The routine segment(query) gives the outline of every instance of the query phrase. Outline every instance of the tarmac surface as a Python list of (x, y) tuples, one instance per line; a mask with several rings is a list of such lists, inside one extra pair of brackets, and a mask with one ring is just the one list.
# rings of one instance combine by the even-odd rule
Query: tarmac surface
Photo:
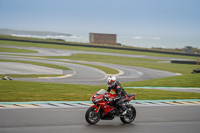
[(9, 62), (0, 62), (0, 74), (61, 74), (59, 75), (63, 74), (63, 71), (59, 69), (57, 69), (46, 67), (35, 65), (23, 63)]
[(166, 60), (170, 60), (175, 58), (163, 57), (151, 56), (141, 55), (125, 54), (113, 53), (97, 52), (88, 51), (72, 50), (55, 49), (48, 48), (44, 48), (30, 47), (17, 46), (5, 45), (0, 44), (0, 47), (12, 48), (25, 49), (31, 50), (38, 51), (38, 53), (20, 53), (4, 52), (0, 52), (0, 54), (20, 55), (24, 55), (41, 56), (68, 56), (80, 53), (86, 54), (90, 54), (105, 55), (115, 56), (130, 57), (144, 58), (151, 59)]
[[(95, 54), (104, 55), (108, 55), (128, 57), (147, 58), (152, 59), (156, 59), (169, 60), (172, 58), (161, 57), (157, 57), (141, 55), (118, 54), (114, 53), (93, 52), (89, 51), (66, 50), (60, 49), (39, 48), (33, 47), (10, 46), (8, 45), (0, 45), (0, 47), (16, 48), (21, 49), (26, 49), (38, 51), (38, 53), (18, 53), (0, 52), (0, 54), (5, 54), (0, 56), (0, 59), (2, 59), (32, 61), (46, 63), (59, 65), (67, 67), (73, 70), (71, 71), (66, 71), (66, 75), (61, 77), (51, 78), (52, 77), (44, 78), (14, 78), (14, 80), (27, 81), (43, 82), (62, 83), (78, 84), (91, 85), (102, 85), (106, 83), (106, 80), (108, 76), (102, 71), (98, 69), (91, 67), (83, 65), (76, 64), (70, 63), (65, 60), (60, 59), (60, 60), (50, 59), (52, 60), (41, 58), (29, 58), (21, 56), (15, 56), (15, 55), (48, 56), (68, 56), (73, 55), (79, 53)], [(120, 65), (116, 65), (107, 63), (93, 62), (86, 62), (80, 61), (70, 60), (70, 62), (90, 64), (108, 67), (118, 70), (120, 72), (116, 75), (115, 75), (120, 82), (125, 82), (138, 81), (152, 79), (161, 78), (165, 77), (176, 76), (177, 74), (170, 72), (157, 70), (146, 68), (130, 66)], [(15, 64), (16, 66), (11, 68), (9, 64), (5, 64), (4, 67), (8, 68), (6, 70), (1, 68), (3, 67), (3, 66), (0, 65), (0, 73), (7, 73), (9, 70), (16, 73), (22, 73), (23, 75), (26, 65), (25, 67), (25, 64), (23, 69), (17, 69), (17, 65), (18, 66), (20, 66), (20, 62), (19, 64)], [(34, 73), (32, 74), (41, 73), (42, 75), (41, 69), (33, 66), (29, 66), (29, 73)], [(65, 62), (60, 62), (60, 61), (64, 61)]]
[[(58, 62), (63, 60), (50, 60), (44, 59), (46, 60), (34, 58), (19, 57), (15, 57), (6, 55), (1, 55), (0, 59), (18, 60), (25, 61), (30, 61), (46, 63), (58, 65), (63, 66), (70, 68), (73, 72), (68, 71), (70, 72), (70, 76), (67, 76), (67, 78), (42, 78), (44, 79), (36, 78), (14, 78), (14, 80), (27, 81), (43, 82), (62, 83), (78, 84), (93, 85), (102, 85), (106, 83), (106, 80), (108, 76), (102, 71), (98, 69), (91, 67), (83, 65), (65, 62)], [(76, 61), (70, 60), (70, 62), (83, 63), (96, 65), (108, 67), (115, 69), (116, 69), (121, 72), (120, 73), (116, 75), (115, 75), (120, 82), (125, 82), (138, 81), (152, 79), (167, 77), (179, 75), (174, 73), (170, 72), (152, 69), (139, 67), (121, 65), (117, 65), (113, 64), (96, 62), (88, 62)], [(4, 70), (0, 70), (1, 71), (3, 71)]]
[(0, 115), (1, 120), (0, 123), (0, 132), (3, 133), (93, 133), (100, 133), (104, 132), (115, 133), (127, 132), (128, 133), (132, 132), (137, 133), (199, 133), (200, 129), (200, 106), (147, 106), (136, 106), (137, 114), (136, 118), (134, 122), (130, 124), (123, 124), (117, 116), (114, 120), (101, 120), (95, 125), (89, 125), (85, 120), (85, 113), (88, 108), (58, 108), (26, 109), (0, 109)]
[[(129, 132), (140, 133), (199, 133), (200, 129), (200, 108), (199, 101), (192, 101), (188, 102), (183, 101), (173, 102), (157, 102), (155, 103), (151, 101), (143, 103), (138, 100), (134, 105), (137, 111), (137, 115), (135, 121), (130, 124), (123, 124), (118, 117), (111, 121), (102, 120), (95, 125), (89, 125), (85, 120), (85, 113), (88, 107), (90, 106), (81, 104), (71, 105), (63, 103), (51, 103), (41, 104), (39, 103), (35, 105), (31, 104), (23, 105), (19, 103), (16, 103), (12, 105), (8, 105), (0, 104), (0, 133), (93, 133), (91, 132), (98, 133), (106, 132), (113, 133)], [(78, 53), (121, 56), (128, 57), (133, 57), (155, 59), (169, 60), (173, 58), (158, 57), (139, 55), (132, 55), (108, 53), (81, 51), (56, 49), (52, 49), (27, 47), (0, 45), (0, 47), (6, 47), (28, 49), (37, 51), (40, 53), (10, 53), (0, 52), (0, 54), (6, 54), (0, 56), (0, 59), (21, 60), (41, 62), (65, 66), (72, 69), (72, 71), (67, 71), (66, 77), (53, 78), (49, 77), (45, 79), (33, 78), (15, 78), (14, 80), (45, 82), (62, 83), (97, 85), (105, 84), (107, 76), (104, 72), (98, 69), (82, 65), (66, 62), (59, 62), (63, 60), (50, 60), (38, 58), (15, 57), (14, 55), (26, 55), (49, 56), (69, 56)], [(138, 81), (173, 76), (177, 75), (177, 74), (169, 72), (145, 68), (128, 66), (110, 64), (106, 63), (88, 62), (84, 62), (84, 63), (104, 66), (113, 68), (119, 70), (120, 73), (116, 75), (120, 82)], [(75, 62), (79, 63), (81, 61), (75, 61), (71, 60), (70, 62)], [(34, 69), (34, 65), (28, 68)], [(20, 73), (22, 70), (16, 70)], [(35, 73), (31, 69), (30, 72)]]

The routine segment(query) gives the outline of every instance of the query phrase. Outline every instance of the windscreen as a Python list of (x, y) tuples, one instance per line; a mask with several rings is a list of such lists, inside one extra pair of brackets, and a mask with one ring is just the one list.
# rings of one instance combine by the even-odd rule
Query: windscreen
[(102, 89), (96, 93), (99, 94), (99, 95), (107, 92), (106, 90)]

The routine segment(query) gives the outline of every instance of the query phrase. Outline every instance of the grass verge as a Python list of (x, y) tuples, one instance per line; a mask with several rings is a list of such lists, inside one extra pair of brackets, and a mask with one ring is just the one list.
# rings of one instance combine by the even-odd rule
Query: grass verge
[[(65, 84), (45, 83), (34, 82), (12, 81), (0, 81), (0, 101), (62, 101), (83, 101), (88, 100), (93, 93), (102, 88), (108, 88), (105, 86), (93, 86)], [(158, 63), (159, 60), (155, 60), (139, 58), (134, 58), (122, 57), (97, 55), (85, 54), (78, 54), (73, 56), (67, 57), (62, 57), (68, 59), (79, 60), (109, 63), (134, 66), (145, 67), (162, 70), (185, 74), (185, 75), (173, 77), (143, 81), (124, 83), (123, 82), (123, 86), (150, 86), (185, 87), (199, 87), (199, 75), (197, 74), (194, 75), (190, 74), (192, 70), (196, 68), (196, 65), (170, 64), (172, 63)], [(168, 57), (179, 58), (196, 59), (196, 57), (180, 56), (175, 55), (159, 54), (147, 52), (142, 52), (119, 50), (115, 50), (99, 48), (91, 48), (68, 46), (64, 46), (49, 44), (30, 43), (9, 41), (0, 41), (2, 44), (22, 46), (31, 47), (39, 47), (61, 49), (82, 50), (91, 51), (106, 52), (111, 53), (134, 54), (153, 56)], [(161, 90), (129, 89), (125, 89), (129, 93), (138, 93), (137, 100), (149, 100), (172, 99), (200, 99), (200, 94), (196, 93), (184, 92), (178, 92)], [(21, 63), (27, 63), (26, 61)]]
[(4, 59), (0, 59), (0, 62), (12, 62), (23, 63), (36, 65), (41, 66), (53, 68), (65, 70), (72, 70), (66, 67), (52, 64), (44, 63), (29, 61), (15, 60)]
[[(0, 80), (0, 96), (1, 94), (0, 101), (3, 102), (8, 102), (37, 101), (88, 101), (93, 93), (94, 93), (102, 88), (107, 89), (107, 86), (94, 86), (80, 85), (68, 84), (46, 83), (35, 82), (13, 81), (6, 81)], [(161, 90), (139, 89), (126, 89), (127, 93), (136, 93), (138, 94), (136, 98), (139, 100), (152, 100), (171, 99), (199, 99), (200, 97), (200, 93), (184, 92), (178, 92)]]
[(181, 64), (169, 63), (159, 63), (160, 60), (153, 59), (139, 58), (128, 57), (112, 56), (104, 55), (86, 54), (76, 54), (76, 55), (60, 57), (54, 57), (56, 56), (50, 57), (45, 57), (48, 58), (58, 58), (74, 60), (78, 60), (95, 62), (99, 62), (110, 63), (115, 64), (132, 66), (149, 68), (154, 69), (173, 72), (175, 73), (188, 74), (189, 74), (194, 70), (192, 69), (196, 69), (196, 65)]
[(20, 53), (39, 53), (37, 51), (24, 49), (10, 48), (0, 47), (0, 52), (7, 52)]
[(151, 56), (166, 57), (178, 58), (187, 59), (197, 59), (197, 57), (186, 56), (180, 55), (163, 54), (159, 53), (145, 52), (134, 51), (124, 50), (109, 49), (103, 48), (84, 47), (78, 46), (70, 46), (62, 45), (50, 44), (38, 43), (24, 42), (8, 41), (0, 40), (0, 43), (4, 45), (22, 46), (27, 47), (36, 47), (45, 48), (62, 49), (74, 50), (89, 51), (103, 52), (108, 53), (115, 53), (126, 54), (143, 55)]
[[(58, 69), (65, 70), (72, 70), (66, 67), (52, 64), (44, 63), (35, 62), (27, 61), (14, 60), (0, 59), (0, 62), (12, 62), (23, 63), (35, 65), (47, 67)], [(45, 77), (51, 77), (60, 76), (62, 75), (57, 75), (53, 74), (49, 75), (45, 74), (29, 74), (25, 75), (19, 74), (0, 74), (0, 77), (3, 77), (8, 75), (13, 78), (30, 78)]]
[(108, 75), (112, 75), (117, 74), (120, 72), (118, 70), (107, 67), (95, 65), (83, 63), (71, 62), (71, 63), (83, 65), (96, 68), (103, 71)]
[(19, 74), (0, 74), (0, 78), (1, 76), (2, 78), (6, 76), (10, 76), (12, 78), (32, 78), (45, 77), (55, 77), (62, 76), (64, 75), (52, 74), (25, 74), (27, 75)]
[(164, 78), (148, 80), (144, 81), (140, 81), (130, 82), (122, 83), (122, 85), (127, 87), (138, 86), (145, 86), (166, 87), (200, 87), (200, 74), (196, 73), (198, 74), (189, 74), (177, 76)]

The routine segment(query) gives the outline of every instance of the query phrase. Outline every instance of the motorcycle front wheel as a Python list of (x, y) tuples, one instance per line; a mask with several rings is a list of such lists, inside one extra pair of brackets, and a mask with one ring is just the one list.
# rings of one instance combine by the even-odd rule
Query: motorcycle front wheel
[(87, 112), (86, 110), (85, 118), (88, 123), (94, 125), (92, 124), (96, 124), (100, 119), (100, 111), (96, 113), (98, 114), (95, 114), (95, 112), (96, 108), (92, 107), (91, 107), (89, 108), (88, 108)]
[(128, 124), (132, 122), (134, 120), (136, 116), (136, 109), (130, 104), (128, 104), (127, 106), (126, 104), (127, 112), (125, 115), (121, 116), (120, 115), (120, 119), (123, 123)]

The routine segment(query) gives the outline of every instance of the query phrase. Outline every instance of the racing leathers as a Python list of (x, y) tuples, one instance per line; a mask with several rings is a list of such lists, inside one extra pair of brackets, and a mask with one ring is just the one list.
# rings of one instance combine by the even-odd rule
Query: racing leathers
[(126, 110), (126, 108), (127, 107), (123, 106), (123, 101), (124, 103), (127, 99), (128, 101), (128, 97), (126, 92), (118, 81), (116, 81), (116, 82), (112, 87), (108, 87), (107, 91), (110, 92), (111, 90), (112, 89), (118, 96), (115, 98), (119, 100), (116, 101), (116, 105), (121, 108), (123, 108), (123, 110)]

